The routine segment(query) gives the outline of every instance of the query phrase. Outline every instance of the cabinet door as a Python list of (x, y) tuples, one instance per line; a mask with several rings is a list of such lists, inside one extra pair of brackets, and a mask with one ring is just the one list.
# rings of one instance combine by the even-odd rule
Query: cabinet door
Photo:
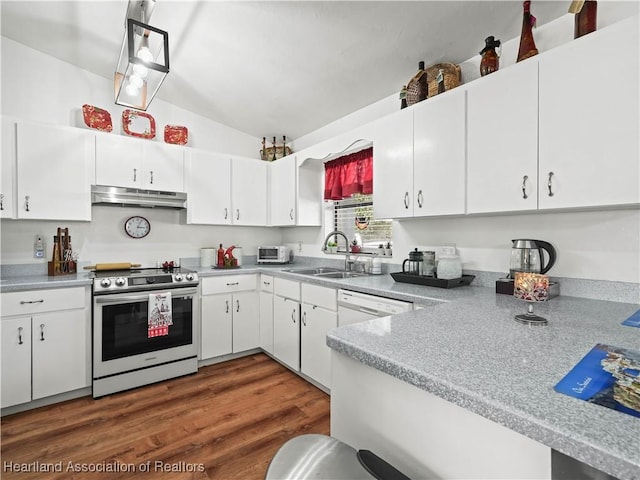
[(27, 219), (66, 220), (91, 220), (91, 201), (90, 192), (92, 165), (94, 154), (93, 136), (90, 132), (80, 129), (18, 122), (17, 127), (17, 181), (18, 202), (17, 217)]
[(239, 292), (233, 294), (233, 352), (240, 352), (259, 347), (260, 339), (260, 319), (259, 292), (255, 291), (249, 292)]
[(537, 59), (532, 58), (477, 80), (467, 85), (467, 129), (467, 213), (501, 212), (537, 209), (537, 128), (538, 102)]
[(326, 335), (329, 330), (337, 326), (337, 312), (328, 310), (309, 304), (302, 304), (301, 309), (301, 371), (319, 383), (330, 389), (331, 367), (331, 350), (326, 344)]
[(87, 327), (89, 329), (85, 309), (34, 315), (32, 319), (32, 364), (33, 400), (86, 387), (88, 386), (88, 373), (90, 369), (90, 361), (87, 357)]
[(287, 226), (296, 224), (296, 173), (297, 163), (295, 155), (290, 155), (269, 164), (270, 198), (270, 225), (275, 226)]
[(273, 354), (273, 317), (274, 313), (273, 308), (273, 303), (274, 295), (271, 293), (262, 291), (260, 294), (260, 324), (259, 333), (260, 347), (268, 353)]
[(274, 296), (273, 303), (273, 329), (273, 340), (274, 344), (273, 351), (274, 356), (294, 370), (299, 371), (300, 367), (300, 343), (299, 310), (299, 302), (278, 296)]
[(1, 347), (1, 399), (0, 403), (2, 408), (31, 401), (31, 317), (18, 317), (0, 320)]
[(414, 108), (414, 134), (413, 211), (414, 216), (461, 214), (465, 213), (465, 170), (466, 166), (465, 109), (465, 89), (457, 89), (417, 104)]
[[(638, 142), (640, 101), (638, 19), (634, 18), (606, 28), (592, 34), (584, 36), (540, 57), (540, 109), (539, 208), (544, 209), (632, 204), (640, 203), (640, 151)], [(612, 65), (620, 65), (621, 70), (615, 74)]]
[(412, 217), (414, 208), (413, 198), (413, 109), (404, 109), (375, 122), (373, 133), (374, 177), (374, 186), (373, 190), (374, 200), (374, 212), (376, 218), (393, 218)]
[(267, 225), (267, 162), (245, 158), (232, 158), (231, 190), (232, 194), (232, 222), (236, 225), (252, 225), (263, 226)]
[(231, 224), (231, 162), (229, 157), (219, 154), (196, 150), (192, 150), (189, 154), (186, 171), (187, 209), (187, 223), (198, 224)]
[(143, 142), (143, 158), (142, 162), (143, 170), (143, 183), (145, 187), (152, 190), (176, 192), (184, 192), (184, 151), (182, 147), (172, 145), (168, 145), (158, 142)]
[(96, 134), (95, 145), (95, 184), (100, 185), (139, 188), (144, 188), (144, 173), (142, 167), (142, 153), (143, 141), (119, 135)]
[(1, 156), (0, 160), (1, 164), (0, 183), (1, 181), (0, 194), (0, 218), (15, 218), (15, 209), (14, 188), (16, 161), (15, 152), (16, 126), (14, 121), (2, 117), (1, 130)]
[(201, 359), (205, 359), (227, 354), (232, 353), (232, 294), (226, 295), (219, 295), (201, 296), (202, 309), (201, 314)]

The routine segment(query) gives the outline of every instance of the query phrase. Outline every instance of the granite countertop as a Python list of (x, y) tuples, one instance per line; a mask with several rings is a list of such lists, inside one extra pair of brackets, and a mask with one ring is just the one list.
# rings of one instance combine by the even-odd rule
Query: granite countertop
[(451, 300), (421, 310), (333, 329), (328, 333), (327, 342), (332, 349), (509, 428), (554, 449), (621, 479), (640, 479), (640, 419), (632, 416), (555, 392), (553, 387), (598, 343), (633, 349), (640, 349), (640, 329), (620, 324), (640, 308), (638, 304), (620, 303), (560, 296), (535, 307), (536, 313), (550, 320), (546, 327), (527, 326), (513, 320), (514, 315), (525, 312), (526, 304), (508, 295), (496, 295), (490, 288), (460, 287), (458, 300), (453, 291), (430, 292), (426, 295)]

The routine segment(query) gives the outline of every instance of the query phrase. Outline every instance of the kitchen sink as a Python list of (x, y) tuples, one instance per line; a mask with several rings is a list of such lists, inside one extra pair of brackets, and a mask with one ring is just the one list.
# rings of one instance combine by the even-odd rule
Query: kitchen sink
[(284, 271), (291, 273), (299, 274), (304, 275), (318, 275), (322, 274), (324, 275), (328, 273), (349, 273), (337, 268), (325, 267), (318, 267), (316, 268), (311, 268), (289, 269)]
[(337, 272), (332, 272), (317, 274), (313, 275), (315, 276), (323, 278), (342, 279), (355, 277), (366, 276), (366, 273), (351, 272), (343, 271), (335, 271)]

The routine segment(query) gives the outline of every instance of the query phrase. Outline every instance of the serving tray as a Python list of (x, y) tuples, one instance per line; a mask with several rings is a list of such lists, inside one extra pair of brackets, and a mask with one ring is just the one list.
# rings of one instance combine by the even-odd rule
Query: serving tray
[(401, 272), (396, 272), (390, 274), (396, 282), (408, 283), (448, 289), (461, 286), (468, 285), (475, 279), (475, 275), (462, 275), (462, 277), (454, 279), (439, 279), (434, 277), (430, 277), (408, 274)]

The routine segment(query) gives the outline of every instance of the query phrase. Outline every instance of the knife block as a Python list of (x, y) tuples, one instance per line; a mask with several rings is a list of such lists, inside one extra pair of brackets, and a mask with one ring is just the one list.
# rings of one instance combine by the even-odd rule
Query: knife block
[(64, 275), (73, 274), (77, 273), (77, 266), (75, 261), (48, 261), (48, 276), (57, 276)]

